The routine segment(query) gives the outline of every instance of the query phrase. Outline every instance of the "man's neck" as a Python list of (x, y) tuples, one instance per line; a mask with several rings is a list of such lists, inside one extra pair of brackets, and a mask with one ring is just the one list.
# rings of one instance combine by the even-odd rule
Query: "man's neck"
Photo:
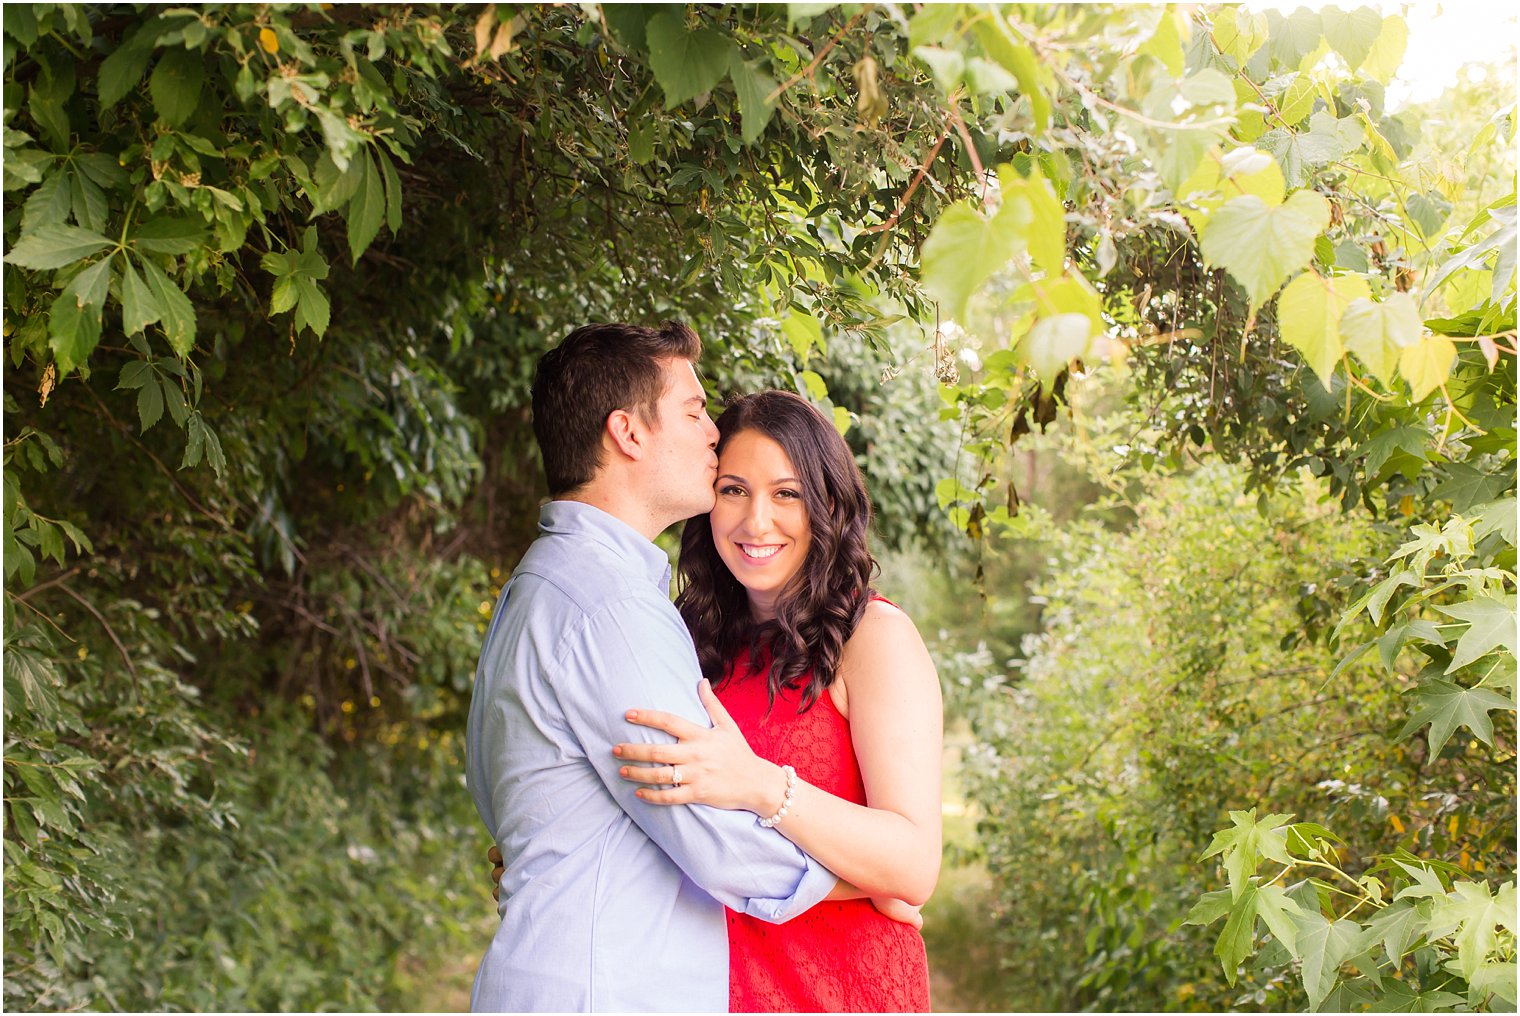
[(621, 521), (651, 541), (671, 523), (656, 518), (648, 505), (626, 488), (600, 478), (576, 490), (563, 495), (556, 500), (574, 501), (592, 506)]

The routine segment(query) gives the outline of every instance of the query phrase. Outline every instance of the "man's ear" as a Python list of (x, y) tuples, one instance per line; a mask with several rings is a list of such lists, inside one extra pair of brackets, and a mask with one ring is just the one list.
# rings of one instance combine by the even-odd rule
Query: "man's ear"
[(628, 458), (636, 461), (643, 458), (646, 450), (646, 433), (644, 425), (635, 413), (622, 409), (616, 409), (609, 415), (604, 426), (605, 437), (611, 442), (612, 449)]

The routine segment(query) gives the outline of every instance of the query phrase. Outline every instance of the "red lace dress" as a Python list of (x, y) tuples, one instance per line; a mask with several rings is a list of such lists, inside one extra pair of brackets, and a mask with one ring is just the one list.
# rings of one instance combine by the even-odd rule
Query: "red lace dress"
[[(929, 976), (924, 941), (916, 929), (882, 916), (867, 900), (823, 902), (785, 924), (775, 925), (729, 910), (727, 914), (730, 955), (729, 1012), (929, 1012)], [(846, 800), (865, 805), (866, 797), (848, 723), (826, 691), (806, 713), (797, 714), (800, 694), (783, 691), (769, 710), (764, 668), (755, 673), (741, 663), (716, 692), (758, 755), (776, 763), (793, 765), (800, 779)]]

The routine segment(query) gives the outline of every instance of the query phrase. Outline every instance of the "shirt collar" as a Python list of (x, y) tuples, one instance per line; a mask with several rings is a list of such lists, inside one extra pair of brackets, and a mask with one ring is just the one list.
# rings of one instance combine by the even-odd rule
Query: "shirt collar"
[(669, 594), (671, 575), (669, 558), (665, 551), (615, 516), (586, 503), (568, 500), (551, 500), (541, 508), (539, 526), (542, 533), (586, 537), (610, 550), (637, 572), (642, 574), (665, 595)]

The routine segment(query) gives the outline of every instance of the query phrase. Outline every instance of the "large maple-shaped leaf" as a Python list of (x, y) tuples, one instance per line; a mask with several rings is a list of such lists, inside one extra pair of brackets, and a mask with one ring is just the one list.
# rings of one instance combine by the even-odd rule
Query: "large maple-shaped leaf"
[(1377, 937), (1352, 919), (1330, 920), (1318, 913), (1300, 911), (1294, 919), (1298, 929), (1296, 942), (1302, 963), (1301, 976), (1312, 1007), (1317, 1009), (1339, 979), (1339, 966), (1370, 948)]
[(1247, 880), (1255, 873), (1259, 856), (1290, 866), (1294, 861), (1287, 847), (1287, 830), (1281, 828), (1293, 818), (1292, 814), (1269, 814), (1258, 820), (1254, 809), (1229, 812), (1233, 827), (1216, 833), (1209, 847), (1199, 860), (1220, 854), (1229, 879), (1232, 895), (1238, 900), (1247, 887)]
[(1370, 299), (1370, 290), (1364, 277), (1354, 275), (1323, 277), (1311, 270), (1302, 274), (1289, 283), (1278, 299), (1278, 323), (1282, 338), (1301, 353), (1327, 390), (1331, 387), (1331, 377), (1344, 352), (1343, 340), (1339, 328), (1342, 317), (1354, 302)]
[(1447, 670), (1448, 674), (1473, 662), (1496, 648), (1505, 648), (1513, 656), (1516, 652), (1516, 598), (1512, 595), (1503, 598), (1486, 596), (1454, 604), (1436, 607), (1441, 613), (1470, 623), (1469, 629), (1459, 638), (1452, 661)]
[(1245, 287), (1253, 307), (1265, 303), (1288, 277), (1308, 264), (1313, 254), (1314, 240), (1328, 226), (1330, 213), (1326, 200), (1314, 191), (1300, 190), (1292, 195), (1281, 205), (1273, 207), (1255, 195), (1244, 195), (1228, 202), (1216, 213), (1202, 233), (1200, 243), (1205, 257), (1211, 264), (1223, 266)]
[(1451, 893), (1436, 902), (1427, 933), (1432, 939), (1443, 937), (1454, 932), (1458, 951), (1458, 964), (1464, 977), (1470, 978), (1497, 945), (1497, 927), (1502, 926), (1516, 931), (1516, 891), (1514, 881), (1503, 885), (1495, 895), (1487, 883), (1459, 881), (1454, 883)]
[(1457, 354), (1455, 344), (1448, 338), (1438, 335), (1430, 335), (1400, 350), (1399, 372), (1410, 384), (1413, 400), (1419, 402), (1444, 383)]
[(1428, 738), (1432, 757), (1436, 756), (1458, 726), (1467, 726), (1484, 744), (1492, 744), (1492, 726), (1487, 712), (1496, 709), (1513, 707), (1507, 698), (1485, 688), (1464, 688), (1440, 679), (1428, 679), (1413, 692), (1417, 707), (1398, 735), (1399, 740), (1429, 723)]
[(1517, 531), (1517, 507), (1516, 498), (1512, 496), (1482, 506), (1474, 524), (1473, 533), (1475, 539), (1480, 539), (1491, 533), (1497, 533), (1512, 547), (1516, 545)]
[(1368, 925), (1369, 930), (1381, 941), (1388, 956), (1396, 969), (1422, 935), (1431, 913), (1431, 903), (1402, 900), (1393, 903), (1373, 916)]

